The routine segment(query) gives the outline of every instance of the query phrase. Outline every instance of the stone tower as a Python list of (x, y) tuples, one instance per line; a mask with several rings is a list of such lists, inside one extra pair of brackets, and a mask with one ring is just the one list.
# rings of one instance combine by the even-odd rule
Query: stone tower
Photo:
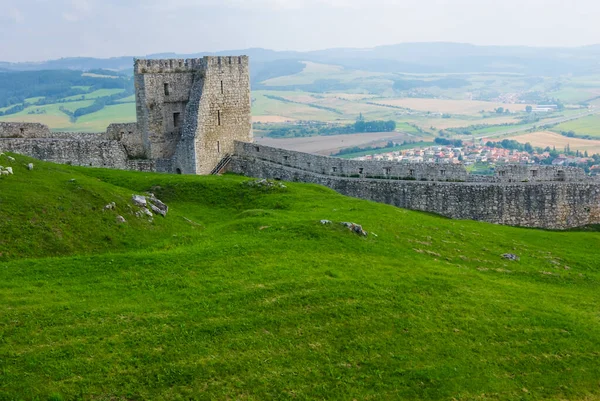
[(205, 57), (201, 59), (189, 59), (135, 60), (134, 70), (136, 93), (136, 109), (138, 129), (141, 133), (144, 152), (147, 158), (155, 161), (157, 171), (191, 174), (209, 174), (224, 157), (234, 152), (234, 141), (253, 142), (249, 69), (249, 61), (247, 56)]

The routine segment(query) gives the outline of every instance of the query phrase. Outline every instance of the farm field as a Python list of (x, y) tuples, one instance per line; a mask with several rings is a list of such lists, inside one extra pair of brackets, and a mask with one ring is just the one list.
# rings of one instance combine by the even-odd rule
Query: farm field
[(533, 146), (542, 148), (555, 146), (558, 151), (563, 150), (568, 144), (572, 151), (578, 150), (582, 152), (586, 151), (590, 154), (600, 153), (600, 140), (589, 140), (577, 138), (570, 138), (551, 131), (540, 131), (542, 132), (526, 133), (527, 134), (513, 136), (507, 139), (513, 139), (521, 143), (525, 143), (529, 142)]
[(487, 112), (492, 112), (499, 107), (513, 111), (525, 111), (526, 104), (509, 104), (503, 103), (466, 100), (434, 99), (406, 98), (400, 99), (378, 99), (373, 102), (378, 103), (426, 112), (437, 113), (443, 113), (467, 115), (478, 115), (483, 110)]
[[(299, 399), (504, 400), (598, 400), (600, 329), (598, 313), (600, 233), (594, 231), (554, 232), (453, 220), (346, 197), (320, 186), (294, 183), (268, 188), (248, 184), (250, 179), (232, 175), (204, 177), (79, 168), (44, 163), (17, 155), (15, 163), (0, 155), (0, 164), (13, 166), (15, 175), (0, 177), (0, 329), (0, 399), (59, 400)], [(137, 218), (130, 196), (151, 190), (170, 207), (166, 218)], [(371, 234), (360, 238), (339, 223), (343, 220), (359, 223)], [(512, 262), (500, 256), (510, 251), (521, 258)], [(102, 210), (109, 202), (116, 202), (116, 210)], [(117, 225), (116, 216), (123, 215), (128, 222)], [(321, 219), (332, 219), (332, 225), (320, 224)], [(25, 166), (32, 161), (36, 167), (30, 172)]]
[(339, 135), (306, 137), (296, 138), (275, 138), (259, 137), (255, 138), (255, 142), (269, 146), (302, 152), (313, 153), (328, 155), (335, 153), (344, 148), (359, 146), (385, 145), (389, 141), (401, 142), (408, 141), (415, 141), (416, 137), (412, 135), (398, 132), (387, 132), (383, 133), (370, 133)]
[(80, 117), (75, 123), (71, 122), (69, 117), (59, 110), (60, 105), (72, 111), (80, 107), (85, 107), (91, 105), (93, 100), (76, 102), (60, 103), (42, 106), (32, 106), (33, 109), (46, 111), (44, 114), (28, 114), (29, 108), (19, 113), (0, 117), (0, 121), (15, 122), (38, 122), (47, 125), (55, 131), (80, 132), (103, 132), (110, 123), (127, 122), (135, 122), (135, 103), (124, 103), (107, 107), (97, 112)]
[(567, 122), (560, 124), (553, 128), (560, 131), (572, 131), (579, 135), (588, 135), (594, 137), (600, 138), (600, 115), (596, 114), (596, 115), (589, 116), (576, 120)]

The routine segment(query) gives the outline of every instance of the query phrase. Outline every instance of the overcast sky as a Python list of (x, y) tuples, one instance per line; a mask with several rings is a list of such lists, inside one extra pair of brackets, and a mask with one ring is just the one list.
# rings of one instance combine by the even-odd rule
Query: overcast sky
[(36, 61), (62, 57), (79, 56), (107, 57), (130, 55), (140, 56), (164, 52), (188, 53), (261, 47), (278, 50), (309, 50), (336, 47), (367, 47), (405, 42), (446, 41), (479, 44), (553, 46), (578, 46), (600, 42), (600, 1), (594, 0), (303, 0), (0, 0), (0, 61)]

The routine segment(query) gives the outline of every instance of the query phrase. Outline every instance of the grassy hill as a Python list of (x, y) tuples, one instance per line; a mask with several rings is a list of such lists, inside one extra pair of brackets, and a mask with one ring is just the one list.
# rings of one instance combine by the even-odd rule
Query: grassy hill
[[(591, 231), (555, 232), (505, 227), (467, 221), (456, 221), (345, 197), (319, 186), (287, 183), (285, 188), (248, 185), (250, 179), (236, 176), (210, 177), (182, 176), (78, 168), (34, 161), (32, 172), (24, 166), (32, 160), (15, 154), (16, 162), (0, 156), (0, 165), (13, 167), (15, 175), (0, 177), (0, 399), (70, 400), (207, 399), (545, 399), (594, 400), (600, 398), (600, 317), (598, 313), (600, 285), (600, 233)], [(167, 217), (136, 218), (131, 195), (151, 191), (171, 207)], [(372, 234), (360, 238), (338, 223), (342, 220), (360, 223)], [(518, 254), (520, 261), (502, 259), (504, 253)], [(116, 202), (116, 210), (102, 210), (109, 202)], [(117, 224), (116, 215), (122, 215), (128, 223)], [(333, 225), (321, 225), (320, 219), (333, 220)]]

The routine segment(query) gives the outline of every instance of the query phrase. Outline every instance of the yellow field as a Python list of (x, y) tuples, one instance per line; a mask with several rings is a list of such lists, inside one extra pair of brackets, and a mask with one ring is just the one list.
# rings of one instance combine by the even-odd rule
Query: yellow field
[(596, 154), (600, 154), (600, 140), (588, 140), (576, 138), (571, 138), (549, 131), (542, 131), (540, 132), (529, 133), (522, 135), (514, 136), (507, 139), (513, 139), (521, 143), (525, 143), (529, 142), (533, 147), (556, 147), (557, 151), (562, 151), (567, 144), (569, 145), (571, 150), (588, 151), (588, 155)]
[(452, 114), (475, 115), (482, 110), (490, 112), (499, 107), (513, 111), (525, 111), (526, 104), (508, 104), (493, 102), (462, 100), (436, 99), (412, 98), (402, 98), (400, 99), (383, 99), (375, 101), (377, 103), (401, 107), (419, 111), (428, 111), (434, 113), (447, 113)]

